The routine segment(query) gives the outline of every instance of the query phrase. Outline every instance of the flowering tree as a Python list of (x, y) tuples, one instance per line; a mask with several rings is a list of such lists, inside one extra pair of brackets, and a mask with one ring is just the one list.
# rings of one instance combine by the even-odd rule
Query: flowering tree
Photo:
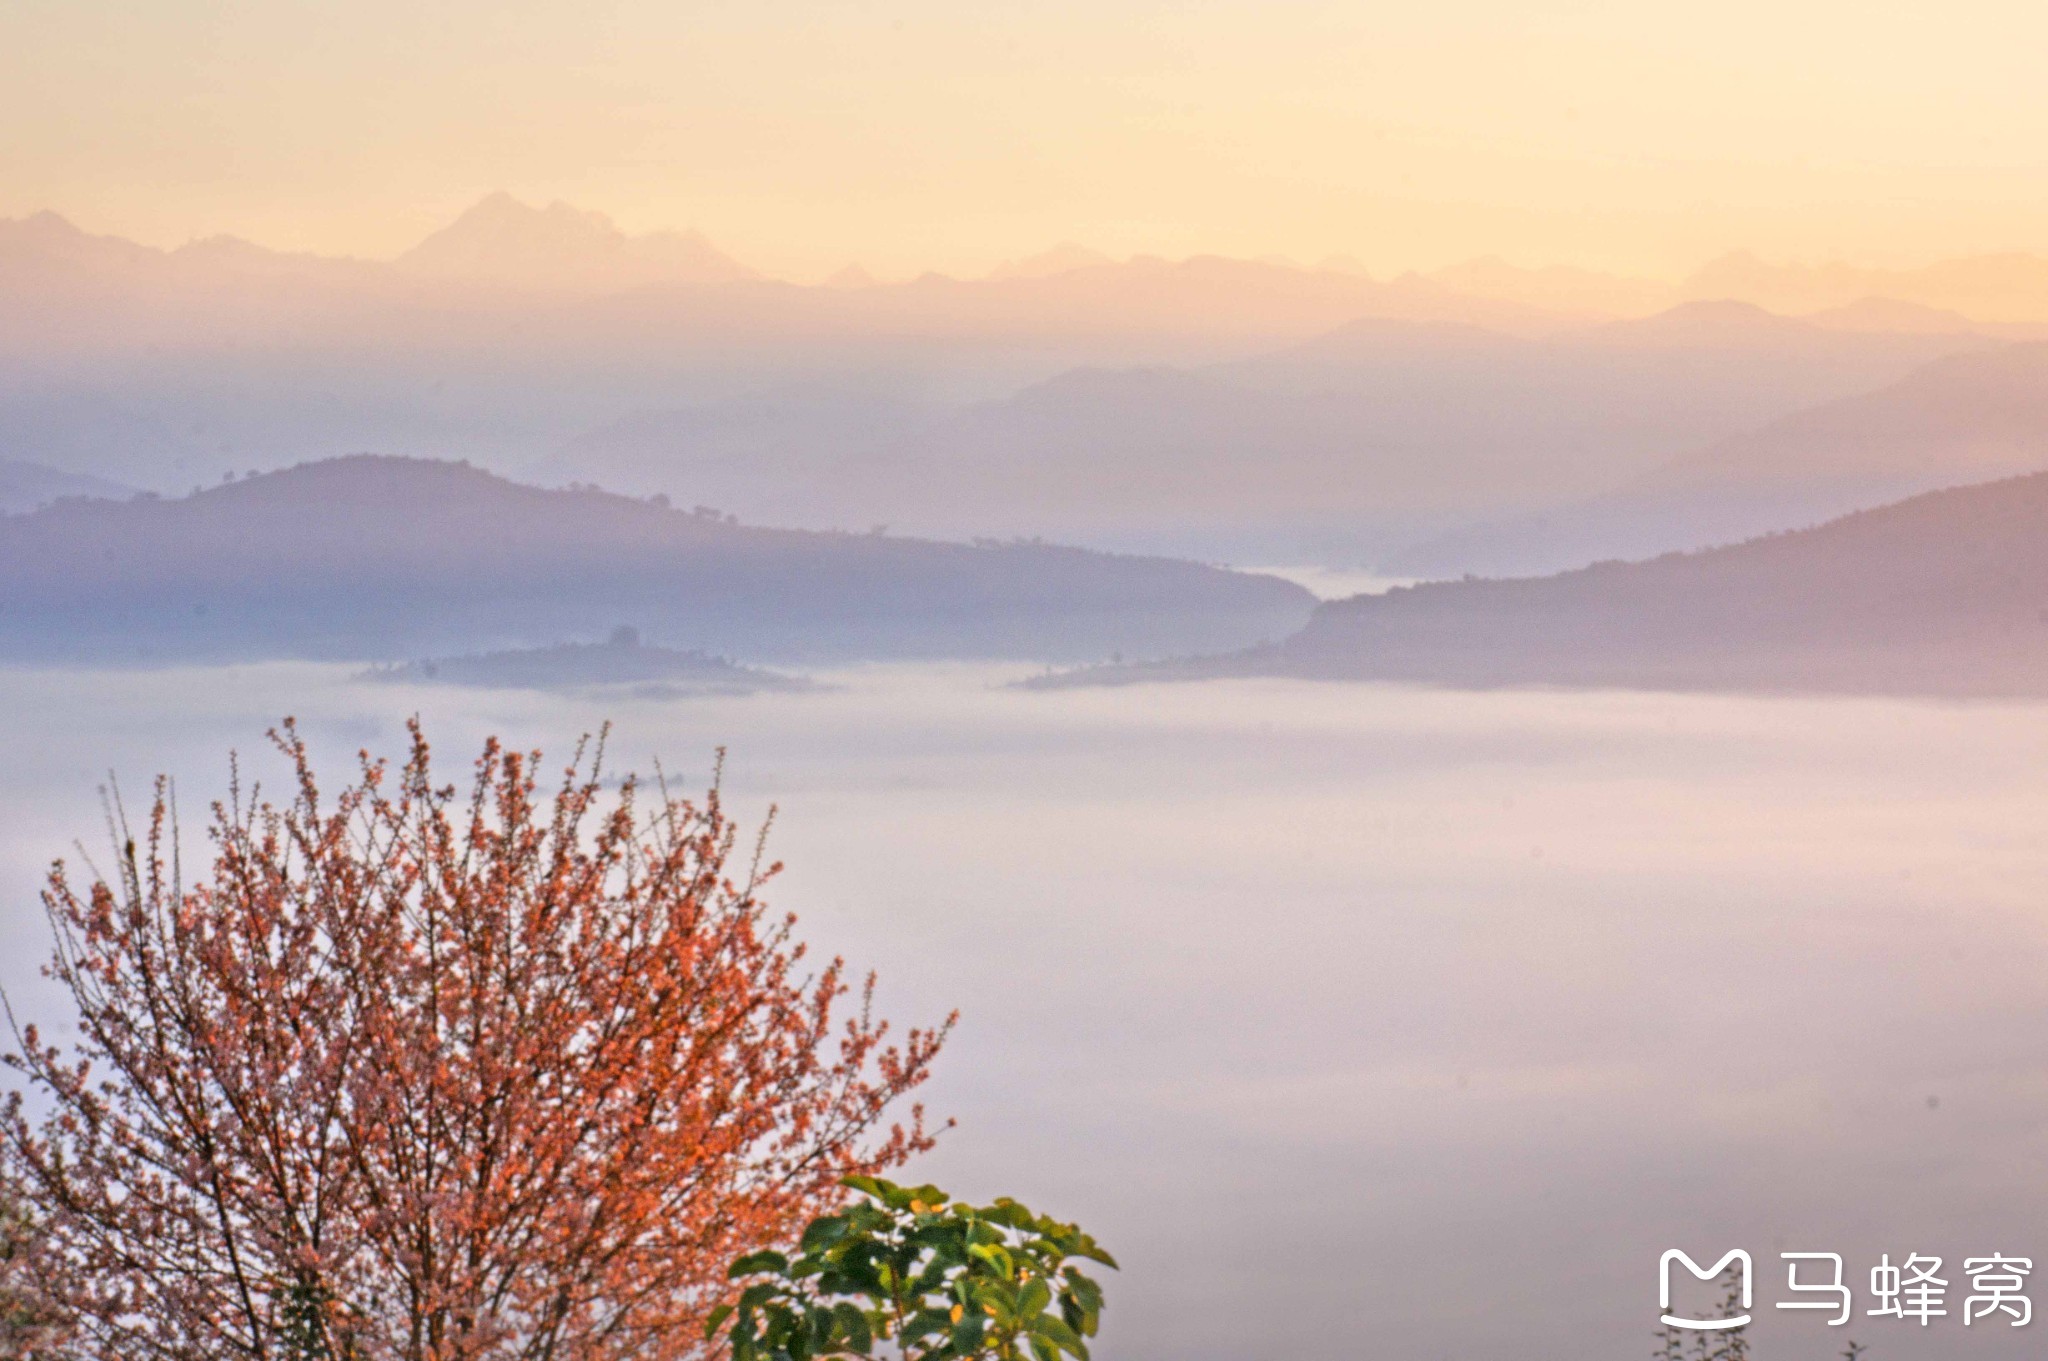
[(52, 1304), (40, 1277), (35, 1249), (41, 1240), (29, 1218), (13, 1202), (0, 1202), (0, 1357), (10, 1361), (52, 1361), (59, 1356), (64, 1334), (64, 1318)]
[(57, 863), (43, 895), (57, 944), (47, 971), (75, 1000), (79, 1040), (66, 1052), (27, 1026), (10, 1061), (27, 1079), (0, 1117), (8, 1178), (38, 1219), (46, 1281), (70, 1321), (69, 1354), (90, 1358), (346, 1358), (350, 1361), (656, 1361), (691, 1354), (733, 1252), (778, 1239), (835, 1196), (840, 1177), (888, 1168), (929, 1145), (920, 1109), (890, 1125), (886, 1108), (925, 1079), (946, 1027), (890, 1041), (867, 1005), (834, 1020), (848, 989), (839, 960), (806, 975), (790, 917), (770, 916), (757, 891), (774, 869), (742, 854), (715, 792), (700, 806), (626, 779), (611, 799), (582, 747), (550, 799), (536, 789), (539, 760), (487, 744), (467, 791), (435, 785), (418, 725), (402, 767), (363, 758), (357, 781), (330, 802), (318, 788), (303, 740), (289, 722), (273, 738), (296, 770), (295, 796), (281, 808), (234, 790), (212, 817), (213, 870), (200, 884), (181, 882), (174, 814), (162, 783), (140, 845), (119, 824), (116, 874), (82, 887)]

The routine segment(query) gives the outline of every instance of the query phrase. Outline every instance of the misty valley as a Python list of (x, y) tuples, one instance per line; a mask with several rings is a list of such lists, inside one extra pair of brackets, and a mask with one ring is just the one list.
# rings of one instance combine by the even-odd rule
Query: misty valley
[[(920, 1099), (949, 1119), (918, 1174), (1075, 1207), (1121, 1261), (1101, 1352), (1144, 1359), (1634, 1357), (1651, 1345), (1650, 1269), (1667, 1247), (1791, 1241), (1856, 1254), (2019, 1246), (2045, 1213), (2037, 1018), (2048, 997), (2039, 814), (2048, 768), (2048, 258), (1986, 254), (1897, 270), (1775, 264), (1738, 251), (1672, 281), (1489, 260), (1378, 277), (1353, 263), (1047, 251), (975, 276), (774, 278), (696, 232), (628, 233), (600, 214), (494, 194), (389, 259), (275, 251), (226, 237), (158, 250), (43, 214), (0, 222), (0, 688), (13, 759), (0, 777), (0, 928), (10, 1006), (59, 1005), (33, 903), (52, 856), (118, 809), (168, 771), (194, 865), (206, 807), (301, 779), (263, 735), (288, 716), (322, 770), (403, 750), (412, 718), (448, 753), (604, 750), (774, 827), (765, 850), (819, 955), (876, 967), (887, 1014), (962, 1018)], [(1835, 1355), (1827, 1330), (1758, 1310), (1764, 1361)], [(1879, 1357), (1952, 1357), (1942, 1339), (1891, 1332)], [(1970, 1339), (1973, 1357), (2026, 1354), (2004, 1335)], [(1353, 1334), (1370, 1282), (1370, 1346)]]

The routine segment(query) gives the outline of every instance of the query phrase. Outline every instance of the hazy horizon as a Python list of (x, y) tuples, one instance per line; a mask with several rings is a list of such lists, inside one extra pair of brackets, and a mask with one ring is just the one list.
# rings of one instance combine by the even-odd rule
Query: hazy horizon
[(971, 13), (918, 0), (852, 9), (796, 0), (729, 8), (451, 4), (426, 15), (387, 0), (341, 10), (238, 2), (197, 12), (152, 0), (93, 5), (25, 0), (0, 24), (0, 114), (16, 132), (0, 214), (58, 205), (112, 231), (157, 243), (230, 231), (296, 250), (389, 255), (488, 190), (605, 206), (632, 230), (691, 224), (773, 273), (820, 278), (853, 259), (883, 273), (977, 272), (1068, 238), (1114, 254), (1356, 256), (1377, 267), (1433, 267), (1496, 251), (1628, 273), (1668, 273), (1740, 242), (1770, 257), (1847, 256), (1881, 265), (2025, 247), (2048, 236), (2033, 53), (2048, 42), (2048, 18), (2010, 0), (1971, 0), (1935, 16), (1820, 0), (1789, 7), (1744, 0), (1699, 23), (1612, 0), (1475, 0), (1394, 14), (1315, 4), (1280, 11), (1245, 0), (982, 6)]
[(0, 225), (24, 225), (41, 216), (54, 217), (88, 236), (126, 242), (166, 254), (239, 242), (279, 256), (384, 265), (398, 263), (467, 217), (507, 203), (539, 220), (589, 227), (634, 244), (684, 238), (710, 246), (760, 281), (811, 287), (894, 286), (935, 277), (965, 282), (1030, 280), (1088, 267), (1221, 259), (1297, 271), (1390, 280), (1413, 276), (1435, 279), (1480, 296), (1496, 296), (1499, 282), (1520, 274), (1564, 305), (1594, 316), (1648, 315), (1686, 301), (1709, 300), (1715, 295), (1698, 287), (1723, 266), (1879, 279), (1973, 261), (1995, 262), (2012, 257), (2048, 258), (2048, 230), (2001, 245), (1967, 244), (1912, 253), (1860, 251), (1839, 246), (1809, 252), (1773, 254), (1739, 238), (1654, 267), (1599, 266), (1569, 253), (1543, 256), (1501, 240), (1452, 256), (1373, 260), (1352, 248), (1309, 257), (1275, 249), (1172, 249), (1162, 243), (1140, 242), (1114, 252), (1059, 232), (991, 257), (944, 266), (934, 261), (901, 261), (889, 274), (851, 254), (820, 256), (839, 263), (777, 273), (761, 266), (715, 228), (691, 217), (627, 225), (601, 204), (526, 196), (491, 187), (418, 228), (418, 235), (364, 250), (303, 245), (268, 237), (230, 221), (211, 221), (151, 234), (88, 218), (58, 202), (16, 203), (0, 214)]

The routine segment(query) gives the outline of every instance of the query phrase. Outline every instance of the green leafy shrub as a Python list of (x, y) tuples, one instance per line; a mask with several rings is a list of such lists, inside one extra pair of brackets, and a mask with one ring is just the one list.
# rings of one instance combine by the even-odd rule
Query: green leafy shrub
[(1103, 1309), (1102, 1290), (1074, 1261), (1081, 1258), (1115, 1268), (1115, 1260), (1080, 1228), (1042, 1216), (1006, 1197), (982, 1208), (955, 1201), (935, 1186), (908, 1187), (859, 1175), (843, 1182), (862, 1197), (835, 1213), (814, 1219), (803, 1232), (796, 1256), (765, 1250), (740, 1257), (729, 1269), (732, 1280), (750, 1279), (736, 1301), (719, 1306), (708, 1319), (706, 1338), (724, 1332), (734, 1361), (803, 1361), (836, 1356), (871, 1356), (878, 1343), (892, 1343), (905, 1361), (1060, 1361), (1061, 1354), (1085, 1361)]

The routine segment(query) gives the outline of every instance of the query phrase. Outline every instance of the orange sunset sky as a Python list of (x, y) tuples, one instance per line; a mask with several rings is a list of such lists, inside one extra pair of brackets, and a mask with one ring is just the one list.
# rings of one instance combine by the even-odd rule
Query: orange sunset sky
[(87, 228), (161, 245), (227, 232), (281, 248), (394, 255), (490, 189), (604, 210), (630, 230), (694, 226), (744, 261), (783, 277), (816, 278), (852, 260), (884, 275), (976, 271), (1067, 239), (1112, 253), (1351, 256), (1375, 272), (1439, 266), (1478, 254), (1671, 276), (1735, 246), (1777, 257), (1897, 266), (1971, 252), (2048, 249), (2048, 6), (2015, 1), (1739, 0), (1685, 6), (1632, 0), (1439, 0), (1427, 5), (1228, 0), (730, 0), (437, 0), (217, 0), (10, 0), (0, 11), (0, 217), (53, 208)]

